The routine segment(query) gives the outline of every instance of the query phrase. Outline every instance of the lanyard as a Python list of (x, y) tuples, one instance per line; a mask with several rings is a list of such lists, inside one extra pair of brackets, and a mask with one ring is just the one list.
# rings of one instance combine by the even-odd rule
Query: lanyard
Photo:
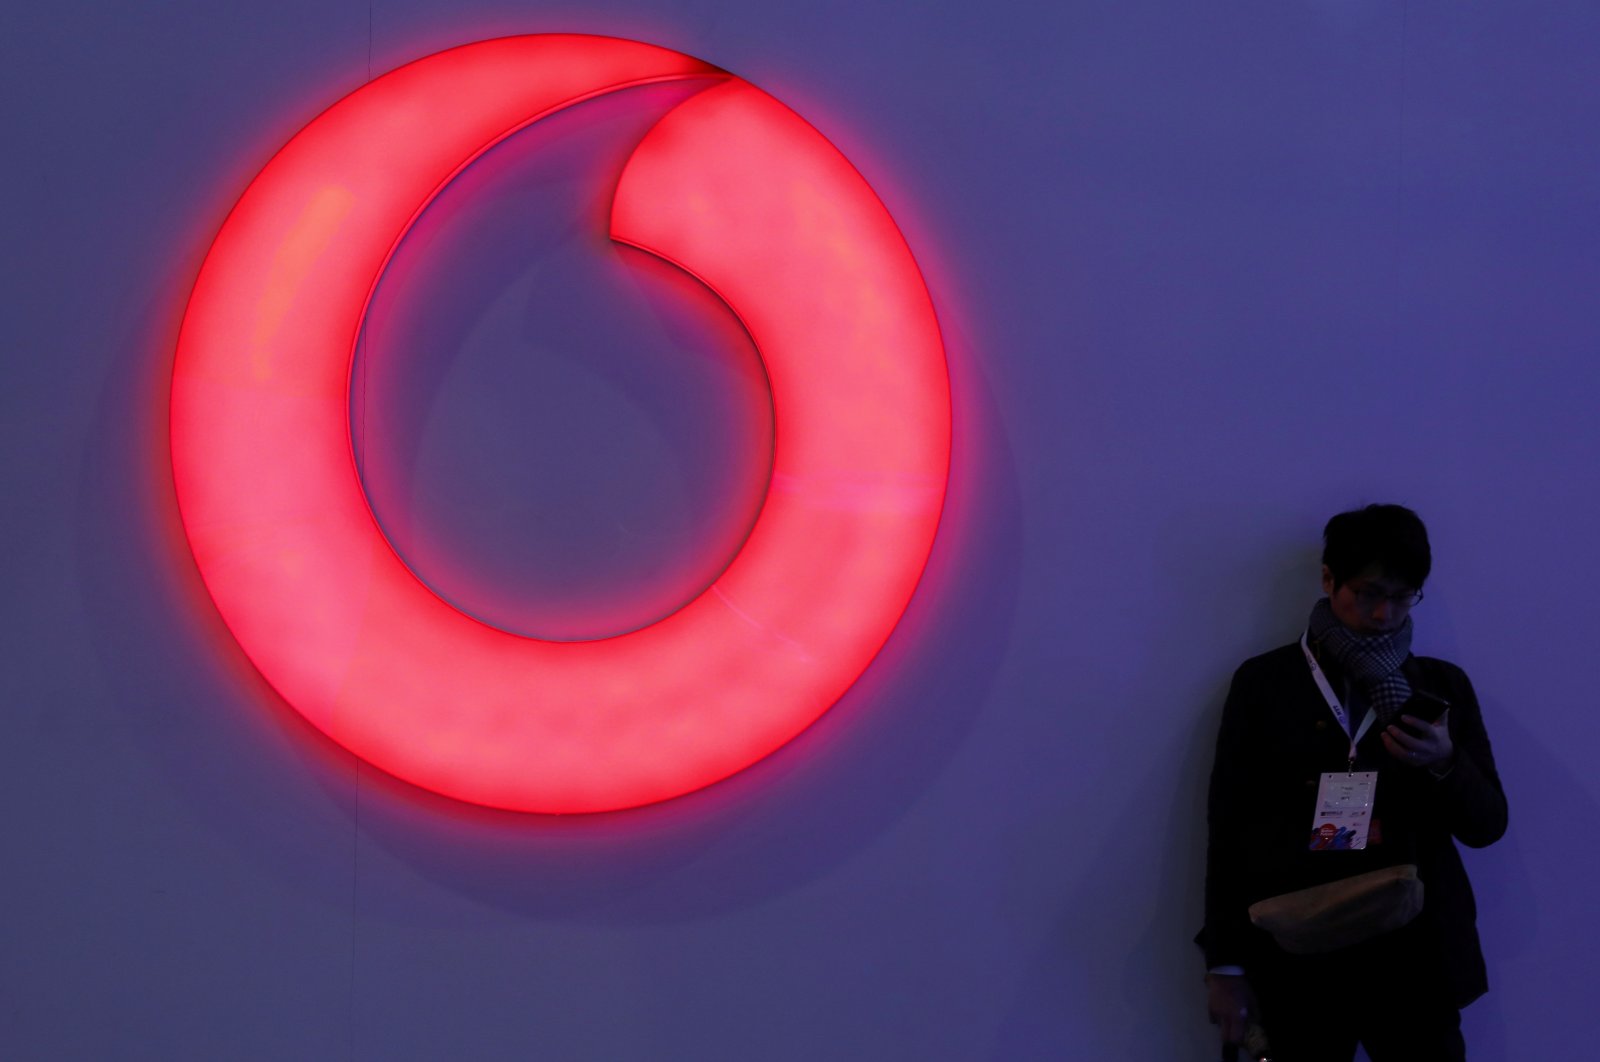
[(1306, 633), (1301, 634), (1300, 645), (1314, 680), (1343, 731), (1350, 736), (1349, 753), (1349, 767), (1352, 771), (1357, 755), (1357, 744), (1370, 727), (1375, 717), (1375, 711), (1370, 707), (1355, 733), (1351, 733), (1349, 716), (1332, 689), (1309, 647)]

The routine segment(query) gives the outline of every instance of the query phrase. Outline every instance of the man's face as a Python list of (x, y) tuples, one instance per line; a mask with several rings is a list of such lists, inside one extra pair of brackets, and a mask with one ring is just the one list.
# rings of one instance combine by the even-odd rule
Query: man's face
[(1331, 570), (1325, 564), (1322, 569), (1322, 584), (1336, 618), (1349, 630), (1362, 637), (1386, 634), (1398, 629), (1404, 622), (1410, 610), (1409, 600), (1416, 589), (1386, 575), (1380, 566), (1373, 565), (1335, 589)]

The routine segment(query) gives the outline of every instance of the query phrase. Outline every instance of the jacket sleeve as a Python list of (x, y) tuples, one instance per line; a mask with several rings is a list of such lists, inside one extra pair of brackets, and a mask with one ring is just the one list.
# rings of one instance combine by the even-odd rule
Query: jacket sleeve
[(1450, 689), (1449, 732), (1456, 751), (1451, 768), (1436, 784), (1437, 807), (1451, 834), (1468, 847), (1481, 848), (1498, 840), (1507, 828), (1508, 808), (1474, 690), (1465, 673), (1446, 664), (1449, 669)]
[(1250, 723), (1256, 697), (1244, 667), (1235, 673), (1223, 710), (1209, 785), (1207, 808), (1208, 834), (1205, 887), (1205, 922), (1196, 939), (1205, 956), (1207, 968), (1243, 965), (1251, 924), (1248, 917), (1243, 871), (1247, 852), (1247, 783), (1251, 776)]

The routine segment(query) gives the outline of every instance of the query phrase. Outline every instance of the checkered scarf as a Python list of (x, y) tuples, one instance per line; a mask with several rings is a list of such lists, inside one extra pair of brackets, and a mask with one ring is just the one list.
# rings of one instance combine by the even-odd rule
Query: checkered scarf
[(1309, 623), (1310, 635), (1322, 650), (1330, 654), (1359, 695), (1375, 710), (1379, 724), (1387, 725), (1396, 719), (1411, 694), (1411, 686), (1399, 668), (1409, 654), (1413, 627), (1409, 615), (1397, 630), (1387, 634), (1364, 637), (1354, 634), (1337, 619), (1327, 598), (1321, 598), (1313, 607)]

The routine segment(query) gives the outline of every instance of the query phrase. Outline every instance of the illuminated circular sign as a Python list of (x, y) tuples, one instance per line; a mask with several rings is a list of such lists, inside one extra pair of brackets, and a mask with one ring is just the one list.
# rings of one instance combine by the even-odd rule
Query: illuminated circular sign
[[(199, 272), (178, 339), (171, 398), (172, 460), (183, 525), (205, 585), (232, 634), (269, 683), (307, 720), (360, 758), (421, 787), (484, 806), (549, 813), (604, 811), (664, 800), (720, 780), (779, 748), (826, 711), (870, 663), (904, 611), (929, 555), (946, 492), (950, 431), (948, 375), (933, 306), (914, 259), (884, 206), (843, 156), (808, 123), (751, 84), (696, 59), (642, 43), (590, 36), (534, 35), (479, 42), (429, 56), (374, 80), (332, 106), (293, 137), (254, 178), (222, 226)], [(651, 128), (626, 162), (614, 197), (609, 234), (694, 274), (739, 316), (764, 361), (772, 392), (774, 434), (771, 483), (745, 545), (704, 593), (652, 626), (585, 643), (543, 641), (487, 626), (441, 600), (398, 558), (371, 513), (352, 454), (348, 394), (354, 347), (368, 303), (388, 260), (422, 209), (472, 159), (524, 126), (580, 101), (632, 86), (671, 81), (705, 84)]]

